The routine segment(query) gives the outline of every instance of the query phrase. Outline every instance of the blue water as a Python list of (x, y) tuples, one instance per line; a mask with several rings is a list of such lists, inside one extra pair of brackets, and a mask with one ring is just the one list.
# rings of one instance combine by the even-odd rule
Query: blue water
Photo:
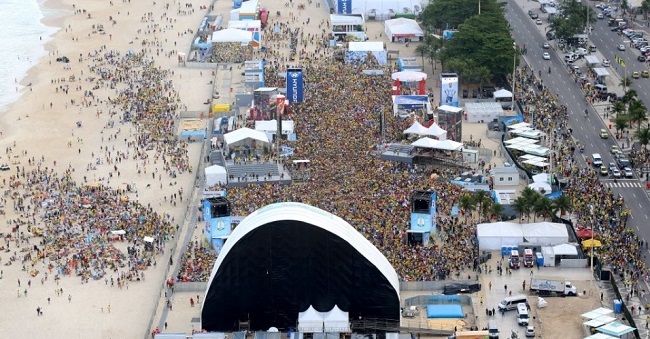
[(62, 15), (62, 11), (54, 10), (41, 10), (42, 0), (0, 0), (0, 13), (3, 13), (0, 25), (0, 112), (7, 110), (9, 106), (19, 98), (21, 94), (15, 90), (23, 88), (19, 84), (29, 69), (37, 63), (38, 59), (49, 54), (44, 48), (45, 43), (51, 39), (51, 35), (56, 32), (58, 28), (45, 26), (41, 21), (45, 15), (51, 16)]

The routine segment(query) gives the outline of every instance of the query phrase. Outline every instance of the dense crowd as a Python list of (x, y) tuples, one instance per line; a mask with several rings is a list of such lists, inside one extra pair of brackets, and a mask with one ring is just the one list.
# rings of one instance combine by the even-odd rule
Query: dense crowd
[(580, 140), (580, 135), (574, 135), (567, 121), (567, 109), (557, 103), (556, 96), (547, 89), (531, 69), (524, 67), (517, 72), (517, 97), (525, 109), (525, 115), (530, 118), (534, 117), (534, 127), (544, 130), (554, 140), (550, 144), (554, 152), (558, 174), (568, 179), (563, 193), (570, 197), (578, 226), (592, 228), (597, 238), (601, 240), (602, 246), (596, 253), (603, 263), (613, 265), (615, 272), (627, 272), (630, 284), (636, 284), (642, 279), (646, 280), (650, 277), (643, 261), (642, 249), (647, 248), (647, 243), (636, 236), (631, 229), (625, 227), (631, 211), (625, 207), (623, 198), (616, 195), (599, 180), (599, 175), (593, 167), (586, 168), (578, 166), (575, 158), (580, 156), (579, 149), (588, 140)]
[(242, 45), (241, 43), (233, 42), (221, 42), (217, 43), (213, 43), (212, 52), (207, 61), (211, 63), (242, 63), (247, 60), (253, 60), (254, 48), (250, 45)]

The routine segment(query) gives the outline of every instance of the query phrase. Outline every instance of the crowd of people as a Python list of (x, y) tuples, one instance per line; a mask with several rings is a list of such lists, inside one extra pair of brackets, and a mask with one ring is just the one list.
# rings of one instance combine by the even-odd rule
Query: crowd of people
[(242, 43), (236, 42), (220, 42), (213, 44), (210, 57), (208, 57), (207, 62), (214, 63), (242, 63), (248, 60), (253, 60), (254, 48), (250, 45), (242, 45)]

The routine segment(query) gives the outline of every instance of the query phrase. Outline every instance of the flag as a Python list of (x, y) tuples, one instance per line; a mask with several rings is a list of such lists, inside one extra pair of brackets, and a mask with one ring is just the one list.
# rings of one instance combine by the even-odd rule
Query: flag
[(621, 57), (615, 56), (615, 61), (623, 67), (626, 67), (625, 62)]

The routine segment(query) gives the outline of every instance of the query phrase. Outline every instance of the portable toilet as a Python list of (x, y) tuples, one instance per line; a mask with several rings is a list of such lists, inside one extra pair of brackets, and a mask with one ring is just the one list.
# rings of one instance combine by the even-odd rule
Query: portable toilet
[(540, 267), (544, 267), (544, 258), (541, 252), (536, 252), (536, 257), (537, 265)]
[(619, 314), (622, 313), (622, 309), (623, 305), (622, 301), (619, 299), (615, 299), (614, 302), (614, 312), (615, 314)]

